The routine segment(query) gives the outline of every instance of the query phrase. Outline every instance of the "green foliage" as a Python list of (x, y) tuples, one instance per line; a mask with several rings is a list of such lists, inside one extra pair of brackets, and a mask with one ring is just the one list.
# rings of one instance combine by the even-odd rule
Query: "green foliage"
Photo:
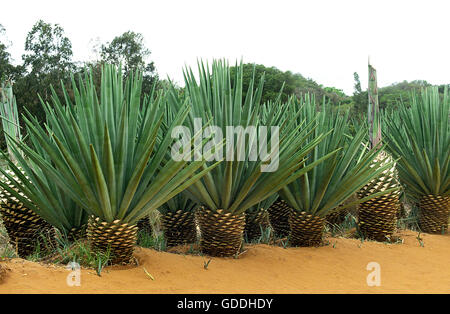
[(15, 85), (17, 101), (19, 108), (19, 113), (25, 112), (23, 105), (40, 121), (45, 121), (45, 114), (40, 104), (39, 94), (44, 102), (51, 101), (52, 93), (51, 86), (55, 86), (55, 91), (60, 98), (64, 97), (63, 91), (59, 88), (61, 81), (67, 84), (70, 80), (70, 73), (75, 69), (75, 65), (72, 61), (72, 46), (70, 40), (65, 36), (63, 28), (57, 24), (53, 25), (40, 20), (33, 27), (26, 37), (25, 46), (25, 53), (22, 57), (23, 61), (23, 66), (25, 71), (24, 75), (16, 79)]
[[(15, 195), (20, 194), (33, 203), (35, 212), (56, 227), (62, 232), (67, 234), (73, 227), (77, 229), (87, 223), (87, 213), (79, 206), (65, 193), (54, 183), (52, 177), (43, 172), (33, 163), (28, 160), (24, 159), (22, 152), (15, 147), (15, 143), (22, 143), (22, 137), (19, 128), (19, 121), (17, 112), (17, 108), (11, 86), (9, 86), (2, 91), (5, 101), (0, 108), (3, 120), (3, 129), (8, 146), (9, 156), (4, 156), (7, 164), (13, 173), (0, 169), (0, 172), (4, 174), (14, 188), (7, 187)], [(48, 163), (51, 163), (51, 158), (40, 145), (32, 135), (30, 144), (35, 153)], [(6, 186), (5, 182), (0, 182), (2, 189)], [(20, 173), (20, 176), (13, 175)]]
[[(53, 256), (44, 260), (51, 262), (55, 264), (59, 264), (68, 265), (68, 264), (77, 263), (78, 265), (96, 270), (97, 275), (101, 275), (103, 268), (109, 264), (111, 259), (110, 250), (103, 252), (92, 251), (88, 243), (80, 240), (73, 243), (63, 241), (59, 241), (59, 245), (55, 248), (55, 252)], [(38, 254), (38, 261), (41, 257)]]
[(180, 210), (185, 211), (194, 211), (198, 206), (195, 202), (190, 199), (186, 194), (182, 192), (164, 204), (159, 208), (159, 210), (161, 214), (165, 214), (169, 212), (176, 212)]
[(117, 64), (121, 63), (125, 73), (132, 73), (132, 72), (145, 70), (150, 72), (154, 72), (154, 62), (146, 63), (146, 59), (150, 56), (150, 51), (145, 46), (142, 34), (128, 31), (114, 38), (112, 41), (101, 46), (101, 52), (102, 60), (111, 63)]
[[(36, 144), (33, 148), (21, 143), (16, 144), (38, 169), (53, 179), (53, 182), (81, 207), (90, 214), (99, 217), (104, 221), (111, 222), (117, 219), (130, 223), (136, 222), (188, 187), (215, 166), (205, 167), (202, 172), (196, 173), (204, 164), (204, 160), (195, 162), (163, 160), (173, 141), (170, 135), (173, 127), (182, 123), (190, 110), (186, 105), (181, 108), (165, 136), (158, 139), (159, 130), (166, 105), (166, 99), (163, 94), (151, 95), (141, 103), (142, 75), (132, 75), (124, 82), (121, 69), (106, 65), (103, 70), (100, 98), (97, 96), (91, 75), (87, 74), (77, 85), (73, 78), (72, 86), (75, 96), (75, 105), (65, 96), (66, 106), (63, 106), (55, 92), (53, 96), (53, 107), (43, 103), (48, 121), (46, 129), (42, 128), (37, 120), (30, 115), (25, 120), (28, 132)], [(38, 208), (27, 199), (16, 193), (15, 196), (28, 207), (40, 212), (49, 209), (43, 206)], [(33, 173), (33, 169), (22, 163), (27, 174), (34, 177), (33, 182), (39, 182), (39, 173)], [(11, 167), (23, 184), (30, 188), (30, 184), (17, 168)], [(36, 147), (40, 147), (50, 157), (51, 163), (44, 159), (36, 151)], [(54, 217), (49, 222), (56, 225), (61, 218)], [(1, 186), (13, 193), (5, 184)]]
[(450, 195), (450, 173), (449, 169), (450, 159), (450, 125), (449, 121), (450, 109), (450, 97), (447, 89), (444, 90), (444, 94), (441, 96), (437, 87), (432, 87), (423, 90), (420, 94), (412, 94), (409, 108), (405, 105), (401, 106), (397, 111), (389, 112), (385, 119), (386, 126), (384, 135), (388, 138), (388, 149), (395, 158), (399, 158), (397, 166), (401, 182), (406, 185), (406, 192), (418, 201), (423, 195), (437, 195), (446, 196)]
[[(327, 101), (336, 106), (350, 105), (351, 103), (351, 97), (347, 96), (343, 91), (343, 90), (335, 88), (336, 87), (323, 87), (324, 95), (323, 95)], [(320, 96), (321, 93), (310, 93), (316, 95)], [(322, 85), (319, 86), (322, 87)]]
[(6, 36), (6, 32), (4, 27), (0, 24), (0, 82), (10, 79), (15, 75), (12, 74), (16, 73), (16, 67), (11, 64), (11, 58), (10, 54), (8, 50), (10, 44), (7, 39)]
[[(165, 82), (167, 83), (165, 89), (170, 91), (168, 94), (170, 106), (166, 106), (166, 111), (161, 125), (160, 132), (160, 136), (162, 136), (170, 131), (170, 126), (176, 118), (177, 108), (181, 107), (187, 102), (186, 95), (178, 90), (174, 85), (169, 82)], [(193, 211), (199, 206), (189, 197), (189, 193), (186, 191), (184, 191), (168, 201), (159, 208), (159, 213), (164, 214), (170, 212), (174, 213), (180, 210), (185, 211)], [(171, 158), (169, 150), (167, 153), (167, 159)]]
[[(392, 163), (387, 162), (381, 167), (385, 160), (378, 161), (374, 166), (372, 161), (380, 151), (380, 147), (367, 151), (363, 145), (367, 130), (361, 127), (353, 137), (349, 136), (348, 112), (344, 114), (332, 111), (329, 104), (323, 103), (320, 114), (316, 113), (316, 106), (314, 98), (306, 95), (304, 99), (295, 103), (285, 115), (293, 116), (299, 107), (301, 114), (298, 121), (302, 123), (317, 120), (317, 128), (311, 133), (306, 142), (313, 141), (320, 134), (329, 134), (324, 140), (319, 143), (307, 157), (304, 167), (311, 165), (327, 156), (332, 156), (307, 173), (279, 191), (280, 196), (295, 210), (323, 217), (343, 203), (357, 191), (363, 187), (366, 183), (375, 178), (387, 168), (392, 167)], [(392, 191), (392, 189), (369, 196), (373, 198)], [(370, 198), (364, 198), (357, 202), (364, 202)], [(352, 206), (356, 203), (348, 203), (345, 207)]]
[(420, 92), (424, 88), (431, 86), (428, 82), (419, 80), (414, 81), (405, 81), (398, 83), (393, 84), (379, 89), (379, 99), (380, 109), (397, 109), (402, 105), (410, 106), (410, 92)]
[[(195, 130), (195, 118), (200, 118), (204, 121), (211, 121), (211, 125), (218, 126), (227, 138), (227, 147), (225, 152), (226, 160), (187, 190), (195, 201), (214, 211), (221, 209), (228, 213), (239, 214), (267, 198), (312, 168), (323, 160), (313, 163), (307, 167), (301, 167), (303, 158), (323, 139), (324, 135), (320, 134), (307, 145), (302, 145), (306, 136), (313, 124), (290, 128), (289, 121), (284, 113), (291, 103), (283, 103), (278, 99), (268, 110), (268, 114), (263, 113), (264, 108), (261, 104), (264, 80), (264, 76), (261, 77), (258, 84), (251, 79), (245, 97), (243, 93), (244, 89), (244, 68), (243, 64), (234, 66), (234, 76), (226, 61), (214, 61), (212, 65), (212, 71), (202, 63), (199, 64), (199, 82), (190, 68), (185, 70), (186, 92), (189, 101), (193, 104), (188, 121), (188, 129)], [(256, 145), (256, 151), (260, 153), (264, 146), (258, 144), (262, 140), (270, 141), (272, 147), (276, 147), (275, 140), (279, 136), (279, 153), (278, 166), (275, 172), (263, 172), (261, 168), (264, 164), (260, 154), (256, 160), (250, 160), (249, 146)], [(260, 125), (266, 126), (268, 132), (267, 137), (256, 131), (250, 132), (247, 137), (244, 132), (235, 133), (226, 135), (227, 126), (247, 128)], [(280, 126), (279, 134), (271, 128), (273, 126)], [(261, 116), (269, 117), (261, 124)], [(270, 159), (277, 159), (273, 153)], [(219, 141), (214, 137), (214, 141)]]
[(57, 24), (53, 25), (40, 20), (32, 27), (26, 38), (25, 45), (26, 53), (22, 56), (25, 67), (29, 68), (32, 73), (39, 76), (46, 74), (51, 74), (56, 71), (63, 72), (74, 70), (74, 66), (72, 62), (72, 46), (70, 41), (64, 34), (63, 28)]
[[(422, 80), (415, 80), (413, 81), (404, 81), (387, 86), (378, 88), (378, 94), (380, 110), (396, 110), (403, 106), (409, 107), (411, 105), (410, 100), (410, 92), (420, 92), (422, 88), (430, 87), (431, 84)], [(355, 117), (361, 118), (365, 116), (367, 112), (368, 100), (368, 94), (367, 90), (362, 90), (358, 73), (354, 72), (354, 76), (355, 80), (354, 91), (352, 98), (352, 116)], [(439, 86), (439, 92), (442, 97), (445, 87), (450, 88), (449, 84), (444, 84)]]
[(140, 71), (143, 76), (143, 93), (150, 93), (152, 86), (157, 80), (156, 69), (153, 61), (147, 61), (151, 53), (149, 49), (145, 45), (143, 35), (132, 31), (128, 31), (114, 38), (111, 42), (101, 45), (101, 59), (103, 63), (122, 64), (124, 72), (126, 76), (133, 72)]
[(148, 233), (143, 230), (138, 232), (138, 236), (137, 245), (141, 247), (154, 249), (158, 251), (166, 251), (167, 247), (166, 241), (162, 233), (154, 235)]
[[(261, 77), (264, 73), (264, 89), (262, 96), (261, 103), (266, 103), (267, 101), (276, 99), (281, 90), (281, 101), (286, 102), (291, 95), (293, 94), (299, 97), (305, 93), (313, 94), (320, 99), (324, 96), (334, 104), (332, 105), (337, 105), (340, 103), (349, 103), (351, 99), (340, 90), (332, 87), (324, 87), (311, 79), (307, 79), (298, 73), (293, 73), (289, 71), (284, 72), (274, 67), (268, 67), (258, 64), (259, 65), (249, 64), (243, 64), (243, 97), (246, 98), (246, 93), (250, 85), (250, 82), (256, 78)], [(236, 67), (231, 67), (231, 76), (232, 84), (236, 73)]]
[(10, 54), (7, 50), (8, 47), (6, 42), (5, 41), (4, 36), (5, 32), (5, 28), (0, 24), (0, 54), (0, 81), (2, 81), (6, 79), (10, 65)]
[(361, 119), (361, 118), (365, 117), (367, 113), (368, 99), (368, 95), (367, 91), (363, 91), (361, 87), (360, 79), (358, 73), (354, 72), (354, 82), (355, 80), (354, 89), (354, 93), (352, 98), (353, 106), (352, 111), (352, 115)]

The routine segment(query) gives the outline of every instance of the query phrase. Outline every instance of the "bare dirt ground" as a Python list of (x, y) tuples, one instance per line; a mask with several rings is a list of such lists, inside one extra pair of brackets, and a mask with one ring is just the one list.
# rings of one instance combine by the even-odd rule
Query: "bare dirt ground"
[[(18, 259), (13, 259), (0, 262), (1, 269), (5, 270), (0, 288), (0, 293), (450, 293), (450, 235), (435, 235), (421, 234), (423, 246), (418, 241), (416, 232), (402, 231), (399, 235), (404, 239), (404, 244), (389, 244), (342, 238), (328, 238), (331, 244), (318, 248), (284, 248), (276, 246), (256, 245), (247, 246), (248, 251), (238, 258), (212, 258), (206, 270), (204, 265), (210, 258), (206, 256), (197, 256), (160, 252), (150, 249), (136, 248), (135, 255), (139, 263), (138, 266), (109, 267), (103, 270), (101, 277), (97, 276), (95, 270), (81, 269), (81, 286), (67, 286), (66, 278), (70, 271), (61, 266), (41, 264)], [(368, 262), (379, 262), (381, 273), (381, 287), (368, 287), (366, 279), (371, 271), (366, 269)]]

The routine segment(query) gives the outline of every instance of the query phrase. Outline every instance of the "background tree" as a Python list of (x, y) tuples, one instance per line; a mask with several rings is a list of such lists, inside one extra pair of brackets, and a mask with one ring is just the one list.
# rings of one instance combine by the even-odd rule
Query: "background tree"
[(322, 85), (319, 86), (324, 90), (325, 97), (329, 99), (332, 104), (337, 105), (345, 105), (349, 108), (352, 104), (352, 99), (350, 96), (346, 95), (342, 89), (340, 89), (333, 87), (322, 87)]
[[(410, 98), (412, 92), (419, 93), (422, 89), (433, 85), (423, 80), (405, 81), (407, 80), (401, 82), (392, 84), (378, 89), (380, 110), (396, 110), (401, 102), (407, 106), (410, 106)], [(358, 73), (354, 72), (354, 78), (355, 82), (354, 87), (354, 91), (352, 99), (352, 112), (353, 116), (360, 117), (367, 114), (368, 96), (367, 91), (362, 89)], [(445, 87), (450, 85), (448, 84), (441, 84), (438, 88), (440, 94), (443, 95)]]
[[(351, 99), (340, 90), (333, 87), (324, 87), (313, 80), (305, 77), (298, 73), (293, 73), (290, 71), (283, 72), (275, 67), (269, 67), (259, 64), (256, 65), (248, 63), (243, 65), (243, 77), (244, 81), (243, 85), (244, 91), (244, 98), (250, 81), (255, 73), (256, 77), (260, 77), (264, 72), (265, 76), (265, 80), (262, 101), (266, 102), (271, 99), (275, 99), (278, 95), (284, 83), (284, 87), (281, 96), (282, 100), (286, 101), (290, 95), (294, 94), (298, 97), (306, 93), (314, 94), (319, 101), (317, 103), (321, 103), (323, 96), (334, 105), (346, 103), (350, 103)], [(232, 79), (235, 74), (235, 67), (231, 67)]]
[(19, 112), (23, 112), (23, 106), (26, 105), (28, 110), (40, 120), (44, 120), (44, 113), (41, 107), (38, 94), (42, 97), (43, 101), (49, 101), (51, 97), (51, 91), (50, 86), (53, 86), (58, 95), (63, 97), (60, 82), (67, 82), (70, 78), (70, 73), (76, 69), (75, 65), (72, 61), (72, 46), (70, 41), (64, 34), (63, 28), (57, 24), (53, 25), (40, 20), (32, 27), (26, 38), (25, 45), (25, 53), (22, 57), (26, 75), (16, 81), (15, 90)]
[(379, 93), (380, 101), (379, 99), (380, 109), (397, 109), (400, 101), (409, 106), (410, 102), (410, 96), (413, 91), (417, 93), (422, 89), (432, 85), (427, 82), (422, 80), (416, 80), (411, 82), (405, 81), (380, 88)]
[(7, 77), (10, 71), (11, 64), (10, 63), (10, 55), (8, 51), (7, 52), (8, 46), (7, 42), (6, 44), (5, 35), (5, 31), (4, 27), (0, 24), (0, 81), (4, 81)]
[(368, 95), (367, 91), (362, 90), (359, 76), (357, 72), (354, 72), (354, 91), (352, 99), (352, 116), (355, 116), (359, 118), (363, 117), (367, 115), (368, 97)]
[(6, 31), (4, 27), (0, 23), (0, 82), (5, 82), (3, 81), (8, 80), (15, 81), (23, 72), (23, 66), (14, 66), (12, 63), (11, 56), (7, 49), (11, 46), (6, 36)]
[(121, 35), (114, 38), (111, 42), (101, 45), (100, 52), (102, 62), (114, 63), (116, 64), (121, 63), (126, 76), (133, 71), (140, 70), (143, 74), (143, 92), (146, 93), (150, 92), (153, 85), (158, 79), (155, 67), (154, 62), (149, 60), (151, 52), (145, 45), (144, 38), (142, 34), (131, 31), (127, 31)]

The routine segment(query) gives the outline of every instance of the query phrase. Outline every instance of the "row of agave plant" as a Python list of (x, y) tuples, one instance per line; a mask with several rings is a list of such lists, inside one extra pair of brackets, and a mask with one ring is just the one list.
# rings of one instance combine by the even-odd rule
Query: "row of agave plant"
[[(449, 211), (449, 99), (447, 90), (442, 100), (436, 89), (427, 90), (419, 97), (415, 97), (411, 106), (382, 116), (387, 144), (367, 146), (368, 126), (362, 124), (352, 135), (348, 112), (336, 110), (325, 102), (319, 107), (313, 96), (292, 97), (285, 103), (279, 97), (268, 103), (260, 103), (265, 77), (251, 79), (247, 90), (243, 89), (243, 68), (238, 64), (233, 76), (226, 61), (214, 61), (211, 68), (200, 62), (197, 78), (189, 68), (185, 72), (185, 89), (181, 92), (173, 86), (143, 96), (141, 91), (142, 77), (138, 72), (124, 79), (121, 69), (111, 65), (103, 66), (100, 91), (96, 90), (90, 71), (72, 82), (73, 96), (62, 86), (65, 98), (61, 100), (54, 92), (51, 103), (42, 103), (47, 119), (43, 127), (29, 112), (22, 117), (28, 138), (21, 139), (17, 122), (6, 119), (11, 108), (1, 113), (10, 154), (4, 154), (9, 170), (3, 169), (1, 214), (11, 240), (21, 256), (29, 254), (35, 244), (37, 233), (47, 232), (52, 239), (56, 230), (73, 240), (86, 237), (92, 250), (111, 251), (114, 263), (126, 263), (130, 261), (137, 238), (138, 224), (156, 209), (160, 211), (167, 241), (171, 245), (194, 241), (197, 234), (196, 225), (200, 228), (202, 253), (215, 256), (233, 256), (239, 252), (245, 231), (249, 239), (257, 236), (268, 214), (273, 228), (280, 236), (288, 235), (292, 246), (321, 245), (325, 221), (339, 215), (352, 205), (360, 204), (359, 221), (361, 230), (369, 238), (384, 240), (394, 232), (401, 185), (421, 205), (420, 227), (427, 232), (442, 232), (447, 230)], [(278, 169), (273, 172), (261, 172), (266, 161), (236, 155), (244, 143), (260, 143), (273, 135), (278, 137)], [(215, 137), (208, 126), (217, 126), (224, 130), (229, 126), (266, 126), (269, 133), (234, 134), (231, 143)], [(171, 156), (175, 140), (171, 134), (176, 126), (182, 126), (194, 136), (178, 152), (183, 157), (175, 161)], [(225, 151), (228, 158), (210, 158)], [(200, 129), (196, 123), (198, 117), (205, 123)], [(279, 132), (270, 132), (272, 126), (279, 126)], [(348, 201), (356, 192), (358, 200)], [(204, 158), (196, 158), (200, 148)]]

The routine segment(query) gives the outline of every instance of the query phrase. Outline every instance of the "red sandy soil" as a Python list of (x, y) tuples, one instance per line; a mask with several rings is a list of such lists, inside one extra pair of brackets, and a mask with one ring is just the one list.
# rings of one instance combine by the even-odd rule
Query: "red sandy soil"
[[(328, 238), (330, 245), (317, 248), (284, 248), (276, 246), (260, 245), (247, 246), (248, 251), (238, 258), (212, 258), (208, 268), (204, 270), (204, 264), (210, 257), (175, 254), (136, 247), (135, 256), (139, 262), (138, 266), (109, 267), (103, 270), (101, 278), (92, 269), (81, 269), (81, 286), (68, 287), (65, 280), (70, 271), (61, 266), (40, 264), (19, 259), (0, 262), (0, 267), (7, 270), (0, 287), (0, 293), (205, 293), (450, 293), (450, 235), (436, 235), (420, 234), (424, 244), (423, 248), (419, 243), (416, 232), (403, 231), (399, 234), (404, 240), (404, 244), (389, 244), (341, 238)], [(376, 262), (380, 264), (381, 272), (381, 287), (368, 287), (366, 279), (370, 271), (366, 269), (368, 262)], [(145, 269), (153, 278), (146, 274)]]

